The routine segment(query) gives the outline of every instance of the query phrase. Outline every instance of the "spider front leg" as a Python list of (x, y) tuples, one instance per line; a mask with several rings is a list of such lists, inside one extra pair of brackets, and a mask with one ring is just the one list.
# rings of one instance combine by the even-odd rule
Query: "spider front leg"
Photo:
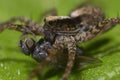
[(71, 72), (72, 68), (74, 64), (75, 57), (76, 47), (75, 43), (69, 43), (68, 46), (68, 60), (67, 65), (65, 71), (63, 75), (63, 79), (62, 77), (63, 80), (67, 80)]
[[(0, 32), (4, 31), (2, 30), (9, 28), (7, 29), (11, 29), (19, 31), (25, 33), (30, 33), (26, 31), (29, 30), (35, 34), (36, 35), (38, 35), (43, 34), (43, 30), (42, 26), (38, 23), (34, 22), (31, 20), (26, 18), (20, 17), (16, 17), (14, 18), (13, 18), (7, 21), (0, 24)], [(20, 25), (17, 25), (13, 24), (17, 21), (18, 21), (25, 24), (21, 25), (23, 24)]]
[(53, 46), (55, 49), (58, 49), (58, 51), (66, 48), (68, 49), (68, 59), (65, 71), (63, 75), (62, 80), (67, 80), (70, 74), (73, 67), (75, 58), (76, 48), (76, 42), (74, 38), (75, 37), (69, 36), (58, 36), (56, 39), (56, 40)]

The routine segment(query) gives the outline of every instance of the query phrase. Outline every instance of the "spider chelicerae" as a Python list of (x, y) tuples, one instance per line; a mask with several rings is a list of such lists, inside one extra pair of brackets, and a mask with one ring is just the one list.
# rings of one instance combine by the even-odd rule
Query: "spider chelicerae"
[[(7, 21), (0, 24), (0, 32), (1, 32), (5, 29), (11, 29), (19, 31), (23, 33), (20, 38), (19, 45), (22, 52), (27, 55), (31, 55), (36, 61), (40, 62), (40, 65), (34, 70), (33, 71), (28, 78), (28, 80), (30, 80), (34, 77), (48, 64), (53, 64), (57, 66), (57, 67), (61, 67), (65, 68), (65, 71), (62, 77), (63, 80), (67, 80), (69, 76), (74, 65), (80, 66), (82, 65), (78, 63), (86, 62), (84, 63), (94, 62), (96, 59), (85, 56), (82, 55), (83, 52), (81, 48), (79, 47), (78, 47), (77, 43), (82, 43), (92, 39), (98, 35), (102, 34), (110, 29), (111, 29), (116, 25), (120, 23), (120, 18), (110, 18), (106, 19), (103, 11), (98, 7), (90, 5), (85, 4), (78, 7), (71, 11), (71, 13), (67, 16), (57, 16), (57, 14), (56, 10), (51, 10), (50, 12), (51, 14), (52, 15), (45, 18), (44, 21), (45, 22), (43, 26), (42, 26), (38, 23), (33, 21), (26, 18), (21, 17), (13, 18)], [(21, 21), (20, 22), (24, 23), (24, 25), (20, 24), (22, 25), (13, 24), (17, 21)], [(36, 37), (36, 36), (40, 36), (40, 35), (44, 36), (39, 40), (37, 42)], [(27, 37), (28, 33), (32, 35), (32, 37)]]

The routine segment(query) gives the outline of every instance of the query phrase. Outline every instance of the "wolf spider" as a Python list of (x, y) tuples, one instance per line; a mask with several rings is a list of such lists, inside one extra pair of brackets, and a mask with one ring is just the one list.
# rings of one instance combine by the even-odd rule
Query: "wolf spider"
[[(33, 58), (39, 62), (40, 62), (40, 64), (30, 75), (28, 79), (29, 80), (30, 80), (34, 77), (49, 63), (58, 66), (56, 67), (61, 66), (65, 68), (65, 71), (62, 77), (62, 80), (67, 80), (70, 74), (73, 67), (75, 67), (74, 66), (76, 62), (77, 66), (81, 66), (80, 63), (90, 63), (96, 61), (96, 59), (81, 55), (83, 54), (82, 49), (79, 47), (77, 45), (78, 42), (82, 43), (88, 41), (92, 39), (98, 35), (102, 34), (112, 28), (116, 25), (120, 23), (120, 18), (113, 18), (105, 19), (105, 16), (103, 11), (99, 8), (95, 6), (89, 5), (81, 5), (73, 10), (68, 16), (57, 16), (57, 12), (54, 10), (50, 11), (48, 11), (52, 13), (52, 16), (49, 16), (44, 19), (45, 24), (44, 22), (43, 28), (39, 23), (33, 21), (26, 18), (20, 18), (22, 17), (17, 18), (13, 18), (5, 22), (0, 24), (0, 32), (1, 32), (5, 29), (11, 29), (19, 31), (23, 33), (21, 37), (20, 38), (19, 45), (23, 53), (27, 55), (31, 55)], [(35, 37), (40, 35), (44, 36), (39, 40), (37, 41)], [(19, 21), (25, 24), (18, 25), (13, 23), (17, 21)], [(29, 34), (30, 34), (34, 37), (25, 37)]]

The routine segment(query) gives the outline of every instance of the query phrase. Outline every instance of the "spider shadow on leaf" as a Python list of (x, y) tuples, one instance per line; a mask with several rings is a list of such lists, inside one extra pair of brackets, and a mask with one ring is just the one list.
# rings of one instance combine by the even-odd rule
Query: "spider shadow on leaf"
[[(107, 38), (102, 39), (104, 38), (97, 40), (93, 41), (88, 45), (86, 46), (84, 51), (84, 55), (85, 55), (89, 56), (87, 55), (91, 56), (95, 54), (98, 54), (99, 50), (99, 48), (100, 48), (110, 43), (111, 41), (111, 39)], [(93, 51), (94, 51), (94, 52), (93, 53)]]
[(118, 44), (114, 44), (116, 45), (111, 46), (104, 50), (98, 52), (98, 54), (92, 55), (95, 57), (102, 58), (106, 56), (110, 56), (115, 53), (120, 52), (120, 43)]
[[(91, 44), (87, 46), (84, 51), (84, 55), (89, 56), (99, 57), (97, 58), (102, 57), (109, 55), (111, 55), (113, 53), (120, 51), (119, 46), (120, 48), (120, 43), (113, 45), (105, 47), (103, 46), (107, 46), (105, 45), (112, 43), (112, 40), (109, 38), (103, 38), (105, 39), (101, 38), (103, 39), (97, 40), (96, 41), (89, 43)], [(104, 47), (104, 49), (100, 50), (98, 49), (101, 48)]]

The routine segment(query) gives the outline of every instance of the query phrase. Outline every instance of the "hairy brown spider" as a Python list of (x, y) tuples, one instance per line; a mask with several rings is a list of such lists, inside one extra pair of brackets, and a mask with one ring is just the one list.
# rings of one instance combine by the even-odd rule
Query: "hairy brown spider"
[[(105, 19), (105, 17), (104, 13), (100, 8), (90, 5), (82, 5), (72, 11), (71, 12), (69, 15), (70, 16), (57, 16), (56, 12), (52, 13), (53, 15), (45, 18), (45, 23), (43, 26), (43, 27), (38, 23), (32, 21), (26, 18), (13, 18), (9, 20), (6, 22), (0, 24), (0, 32), (1, 32), (5, 29), (13, 29), (19, 31), (23, 33), (19, 42), (20, 43), (20, 47), (23, 52), (28, 55), (32, 55), (33, 58), (41, 63), (32, 73), (29, 77), (28, 80), (30, 80), (34, 77), (49, 63), (58, 65), (63, 66), (65, 67), (66, 65), (65, 71), (62, 77), (63, 80), (67, 80), (69, 75), (70, 75), (72, 69), (77, 61), (82, 62), (82, 60), (87, 63), (94, 61), (95, 61), (95, 59), (84, 56), (82, 56), (82, 50), (77, 45), (78, 42), (82, 43), (92, 39), (98, 35), (102, 34), (112, 28), (116, 25), (120, 23), (120, 18), (113, 18)], [(38, 35), (43, 35), (44, 37), (38, 41), (35, 40), (35, 38), (26, 38), (27, 33), (28, 34), (32, 34), (34, 37)], [(19, 21), (25, 23), (24, 25), (16, 25), (13, 23), (17, 21)]]

